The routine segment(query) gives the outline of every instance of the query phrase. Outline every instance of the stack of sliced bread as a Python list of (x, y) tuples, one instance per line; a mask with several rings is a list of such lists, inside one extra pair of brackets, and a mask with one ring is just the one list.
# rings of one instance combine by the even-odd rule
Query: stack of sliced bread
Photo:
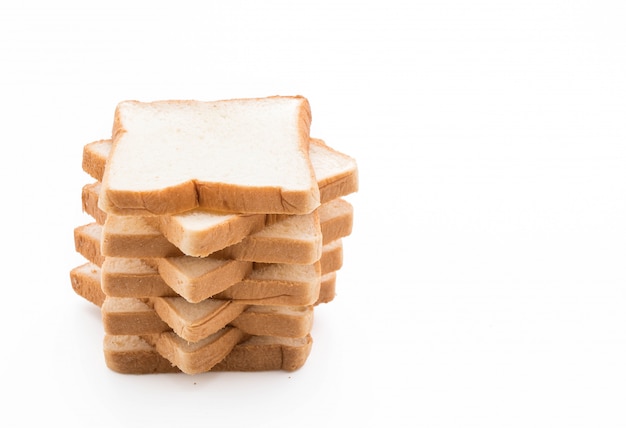
[(132, 374), (174, 372), (296, 370), (306, 362), (311, 350), (314, 307), (334, 299), (336, 275), (343, 262), (342, 239), (352, 232), (353, 207), (344, 197), (358, 190), (358, 178), (356, 160), (309, 136), (311, 118), (310, 105), (304, 97), (275, 97), (208, 102), (194, 101), (121, 102), (115, 110), (112, 137), (84, 145), (82, 169), (95, 180), (82, 187), (82, 208), (94, 221), (74, 229), (75, 249), (88, 261), (69, 272), (75, 293), (100, 307), (104, 329), (104, 355), (107, 366), (114, 371)]

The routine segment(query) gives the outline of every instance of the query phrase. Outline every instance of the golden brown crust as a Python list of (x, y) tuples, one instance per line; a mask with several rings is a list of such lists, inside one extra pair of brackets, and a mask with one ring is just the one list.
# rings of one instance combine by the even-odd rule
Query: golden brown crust
[(320, 258), (321, 274), (323, 275), (327, 274), (331, 272), (338, 271), (342, 267), (343, 263), (343, 248), (341, 240), (338, 240), (324, 246), (321, 259)]
[(314, 306), (321, 304), (330, 302), (335, 299), (336, 293), (336, 272), (331, 272), (322, 276), (321, 283), (320, 291), (318, 299)]
[(196, 187), (194, 181), (188, 181), (176, 185), (157, 190), (145, 191), (144, 192), (119, 190), (105, 188), (107, 204), (100, 204), (100, 208), (109, 214), (126, 215), (138, 215), (142, 216), (151, 215), (164, 215), (181, 213), (199, 207), (196, 191)]
[(302, 367), (305, 363), (311, 351), (313, 341), (311, 336), (307, 336), (307, 341), (303, 344), (302, 348), (294, 346), (281, 346), (281, 368), (286, 371), (294, 371)]
[(106, 298), (105, 294), (102, 290), (100, 284), (100, 271), (99, 267), (90, 263), (85, 264), (74, 268), (70, 271), (70, 278), (72, 287), (76, 294), (82, 297), (88, 301), (98, 306), (102, 306)]
[(104, 175), (107, 158), (100, 155), (98, 151), (94, 150), (94, 146), (108, 143), (112, 140), (104, 139), (102, 140), (98, 140), (84, 146), (83, 148), (82, 165), (82, 169), (96, 180), (101, 181)]
[[(316, 186), (317, 197), (297, 191), (286, 190), (279, 187), (265, 187), (243, 188), (235, 185), (202, 183), (195, 181), (188, 181), (175, 186), (171, 186), (163, 189), (142, 192), (113, 190), (107, 188), (106, 195), (109, 204), (99, 207), (110, 214), (147, 216), (154, 215), (175, 215), (198, 208), (206, 209), (218, 213), (263, 214), (306, 214), (311, 212), (319, 206), (319, 191)], [(335, 186), (334, 192), (339, 192), (340, 188)]]
[(94, 222), (89, 224), (80, 226), (74, 229), (74, 238), (75, 250), (89, 261), (100, 267), (105, 259), (100, 250), (100, 236), (90, 233), (95, 224)]
[(353, 221), (353, 208), (351, 204), (341, 199), (336, 199), (320, 207), (318, 211), (320, 218), (320, 226), (323, 239), (322, 243), (325, 245), (336, 240), (347, 236), (352, 233)]
[(82, 203), (82, 208), (83, 212), (91, 216), (98, 224), (103, 225), (106, 220), (107, 214), (98, 207), (99, 191), (99, 182), (83, 185), (81, 197)]
[(358, 178), (358, 174), (355, 170), (353, 173), (348, 173), (342, 176), (335, 177), (332, 181), (324, 184), (320, 184), (320, 203), (323, 204), (358, 191), (359, 183)]

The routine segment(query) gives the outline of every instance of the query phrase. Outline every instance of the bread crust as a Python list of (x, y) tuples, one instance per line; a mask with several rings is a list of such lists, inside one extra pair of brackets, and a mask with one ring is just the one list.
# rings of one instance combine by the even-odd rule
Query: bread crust
[(74, 240), (75, 250), (89, 261), (101, 267), (106, 257), (101, 253), (101, 240), (102, 230), (101, 226), (95, 223), (91, 223), (79, 226), (74, 229)]
[(336, 282), (337, 272), (333, 271), (326, 274), (322, 276), (321, 281), (321, 285), (318, 300), (315, 305), (318, 305), (328, 303), (334, 300), (336, 296)]
[(88, 144), (83, 147), (82, 162), (82, 169), (87, 173), (100, 182), (105, 172), (107, 156), (103, 156), (103, 151), (98, 149), (103, 147), (105, 148), (110, 144), (111, 140), (107, 139), (101, 139)]
[(98, 199), (100, 188), (100, 182), (85, 184), (81, 191), (82, 211), (91, 216), (98, 224), (102, 225), (106, 222), (107, 214), (103, 211), (98, 208)]
[(325, 275), (328, 273), (340, 270), (343, 264), (343, 245), (341, 239), (338, 239), (325, 245), (324, 245), (321, 259), (320, 260), (321, 274)]
[(70, 276), (72, 287), (76, 294), (99, 307), (104, 303), (106, 296), (101, 287), (101, 277), (100, 268), (92, 263), (89, 262), (71, 269)]
[[(358, 172), (356, 161), (347, 155), (336, 150), (327, 145), (322, 139), (312, 138), (309, 145), (316, 145), (323, 148), (326, 152), (333, 154), (332, 156), (344, 159), (352, 164), (350, 168), (342, 172), (336, 172), (332, 177), (316, 177), (320, 194), (320, 203), (323, 204), (328, 202), (348, 195), (357, 192), (359, 187)], [(313, 164), (315, 171), (315, 164)]]

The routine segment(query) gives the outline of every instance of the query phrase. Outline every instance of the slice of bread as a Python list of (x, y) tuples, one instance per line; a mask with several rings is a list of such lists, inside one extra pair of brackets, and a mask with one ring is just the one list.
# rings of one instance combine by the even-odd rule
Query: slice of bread
[(113, 145), (103, 177), (103, 195), (98, 203), (104, 212), (130, 215), (154, 214), (159, 215), (175, 214), (199, 207), (221, 212), (306, 214), (313, 211), (320, 203), (319, 190), (309, 156), (309, 133), (311, 117), (309, 102), (303, 97), (277, 97), (229, 100), (212, 102), (175, 100), (149, 102), (125, 101), (118, 104), (115, 112), (112, 141)]
[[(248, 339), (239, 343), (218, 363), (213, 366), (209, 371), (260, 371), (279, 370), (292, 371), (302, 367), (308, 358), (312, 345), (312, 339), (309, 335), (303, 338), (290, 339), (271, 337), (252, 336)], [(154, 338), (148, 341), (149, 337), (143, 336), (117, 336), (105, 335), (103, 342), (104, 356), (107, 367), (116, 372), (126, 374), (180, 373), (180, 369), (160, 354), (150, 342), (154, 342)]]

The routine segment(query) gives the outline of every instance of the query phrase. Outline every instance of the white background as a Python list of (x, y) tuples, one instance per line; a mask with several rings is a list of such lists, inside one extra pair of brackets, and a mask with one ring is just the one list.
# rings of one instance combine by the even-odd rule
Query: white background
[[(318, 1), (140, 2), (3, 2), (0, 9), (1, 204), (3, 257), (1, 369), (1, 426), (28, 426), (45, 420), (63, 426), (206, 426), (305, 427), (334, 426), (417, 427), (614, 427), (626, 425), (626, 78), (626, 3), (622, 1), (398, 1), (372, 2)], [(306, 95), (313, 111), (312, 134), (355, 158), (359, 166), (361, 191), (348, 198), (356, 210), (353, 234), (344, 241), (344, 266), (338, 276), (336, 301), (317, 309), (313, 350), (305, 366), (297, 372), (127, 376), (107, 370), (102, 355), (102, 329), (98, 309), (72, 292), (68, 271), (84, 261), (74, 252), (73, 228), (90, 220), (81, 212), (80, 188), (91, 179), (81, 169), (82, 145), (109, 136), (115, 104), (124, 99), (215, 99), (277, 95)]]

